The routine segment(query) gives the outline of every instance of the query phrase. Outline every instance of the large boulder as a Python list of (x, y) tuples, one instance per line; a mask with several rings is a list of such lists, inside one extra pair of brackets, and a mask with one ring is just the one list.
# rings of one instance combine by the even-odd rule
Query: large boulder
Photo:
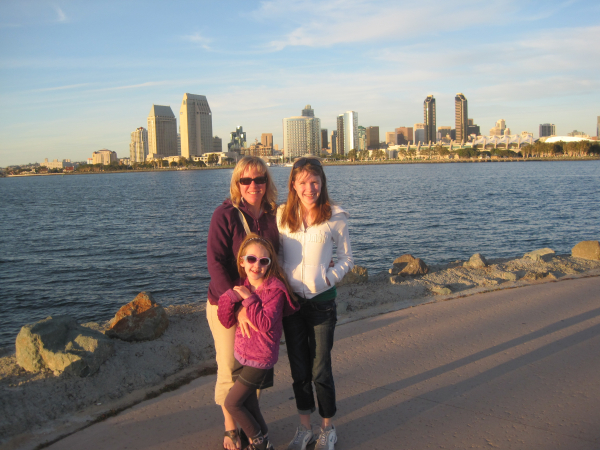
[(482, 268), (488, 266), (488, 263), (484, 256), (479, 253), (475, 253), (468, 261), (463, 264), (464, 267), (469, 268)]
[(555, 252), (549, 248), (539, 249), (525, 254), (523, 258), (528, 258), (540, 262), (547, 262), (551, 260), (555, 256)]
[(416, 258), (409, 254), (405, 254), (393, 261), (393, 267), (389, 270), (390, 274), (395, 275), (399, 275), (403, 277), (410, 276), (414, 277), (423, 275), (428, 273), (429, 269), (428, 267), (420, 258)]
[(141, 292), (136, 296), (134, 300), (120, 308), (116, 315), (111, 321), (108, 328), (105, 333), (107, 336), (127, 341), (138, 341), (153, 340), (159, 337), (164, 333), (168, 326), (168, 318), (164, 308), (153, 300), (151, 293), (147, 292)]
[(575, 245), (572, 250), (572, 257), (582, 258), (590, 260), (600, 260), (600, 241), (582, 241)]
[(22, 327), (16, 339), (16, 354), (17, 364), (29, 372), (37, 372), (47, 369), (52, 371), (56, 375), (64, 374), (83, 377), (94, 374), (105, 361), (114, 353), (114, 343), (102, 333), (77, 324), (75, 320), (68, 316), (53, 316), (32, 324), (28, 324)]
[(364, 283), (368, 282), (368, 272), (367, 268), (357, 265), (355, 265), (344, 277), (336, 286), (342, 286), (350, 284), (357, 284)]

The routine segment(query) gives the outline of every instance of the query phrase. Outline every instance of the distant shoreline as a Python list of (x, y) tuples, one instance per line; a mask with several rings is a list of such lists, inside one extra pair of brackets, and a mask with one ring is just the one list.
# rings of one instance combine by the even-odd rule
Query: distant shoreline
[[(600, 161), (600, 156), (589, 156), (587, 157), (569, 157), (535, 158), (503, 158), (483, 160), (475, 159), (432, 160), (390, 160), (368, 161), (325, 161), (325, 165), (330, 166), (336, 166), (377, 165), (404, 164), (449, 164), (472, 163), (497, 163), (520, 162), (550, 162), (573, 161)], [(6, 175), (6, 178), (21, 177), (44, 176), (82, 175), (105, 174), (128, 173), (155, 172), (166, 172), (196, 170), (210, 170), (231, 169), (235, 167), (233, 164), (228, 166), (218, 166), (200, 167), (178, 168), (146, 169), (125, 170), (90, 172), (54, 173), (48, 174), (30, 174)], [(277, 165), (273, 167), (281, 167)]]

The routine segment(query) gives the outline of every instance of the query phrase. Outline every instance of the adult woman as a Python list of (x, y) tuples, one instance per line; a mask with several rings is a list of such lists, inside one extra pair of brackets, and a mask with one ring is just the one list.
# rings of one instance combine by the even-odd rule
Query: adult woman
[[(293, 388), (301, 424), (288, 448), (290, 450), (303, 450), (315, 439), (310, 421), (310, 414), (316, 410), (311, 381), (315, 386), (319, 412), (322, 418), (321, 429), (315, 449), (333, 450), (337, 437), (332, 419), (336, 412), (335, 388), (332, 374), (331, 357), (335, 325), (337, 320), (335, 298), (337, 294), (335, 286), (353, 266), (353, 261), (347, 225), (348, 214), (340, 208), (331, 204), (328, 194), (325, 174), (321, 164), (317, 158), (300, 158), (294, 164), (289, 178), (287, 203), (279, 207), (277, 217), (280, 235), (280, 260), (290, 284), (300, 302), (300, 310), (294, 314), (284, 318), (283, 325), (293, 381)], [(331, 266), (334, 244), (337, 249), (337, 262)]]
[[(224, 448), (228, 450), (240, 449), (240, 442), (234, 419), (223, 406), (226, 396), (233, 385), (232, 372), (235, 364), (234, 345), (236, 326), (226, 329), (220, 322), (217, 315), (219, 297), (228, 290), (234, 287), (234, 282), (239, 278), (236, 257), (241, 243), (248, 232), (253, 232), (270, 241), (277, 252), (279, 245), (279, 235), (275, 219), (277, 191), (265, 163), (258, 157), (245, 156), (236, 165), (230, 182), (230, 198), (226, 199), (213, 213), (209, 229), (207, 245), (207, 258), (208, 268), (211, 279), (209, 286), (207, 308), (207, 318), (215, 343), (217, 366), (217, 380), (215, 390), (215, 402), (222, 407), (225, 425)], [(249, 335), (251, 329), (257, 330), (247, 318), (243, 307), (238, 316), (238, 323), (245, 335)]]

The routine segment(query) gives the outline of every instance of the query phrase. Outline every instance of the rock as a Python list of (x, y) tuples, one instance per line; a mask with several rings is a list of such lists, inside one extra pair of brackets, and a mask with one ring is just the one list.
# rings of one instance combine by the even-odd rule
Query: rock
[(591, 260), (600, 260), (600, 241), (582, 241), (575, 245), (572, 250), (572, 256), (574, 257)]
[(39, 372), (46, 369), (51, 370), (56, 375), (64, 374), (83, 377), (91, 375), (98, 371), (99, 367), (114, 353), (114, 343), (100, 332), (78, 325), (74, 319), (68, 316), (56, 316), (47, 318), (34, 324), (29, 324), (22, 327), (16, 339), (16, 356), (18, 365), (30, 372)]
[(515, 273), (511, 272), (499, 272), (498, 275), (503, 279), (509, 281), (515, 281), (519, 278), (518, 277)]
[(464, 267), (471, 268), (482, 268), (488, 266), (488, 264), (484, 256), (479, 253), (475, 253), (468, 261), (463, 264)]
[(406, 280), (401, 276), (399, 275), (395, 275), (390, 277), (389, 278), (390, 283), (395, 285), (396, 284), (401, 284), (401, 283)]
[(448, 295), (452, 293), (452, 291), (449, 287), (444, 285), (445, 286), (436, 286), (431, 288), (431, 291), (438, 295)]
[(359, 265), (355, 265), (350, 272), (348, 272), (340, 282), (335, 286), (342, 286), (350, 284), (359, 284), (368, 282), (368, 269)]
[(171, 354), (176, 361), (183, 365), (188, 365), (191, 354), (191, 350), (185, 345), (183, 344), (171, 345)]
[(528, 258), (537, 261), (544, 261), (546, 262), (551, 260), (555, 256), (555, 252), (549, 248), (539, 249), (525, 254), (523, 258)]
[(392, 269), (389, 270), (389, 273), (393, 275), (410, 276), (418, 276), (426, 274), (430, 271), (428, 267), (420, 258), (414, 258), (411, 254), (406, 254), (394, 260)]
[(121, 307), (115, 316), (111, 321), (109, 327), (105, 333), (107, 336), (127, 341), (137, 341), (152, 340), (156, 339), (162, 335), (168, 327), (168, 318), (164, 308), (155, 302), (150, 292), (142, 292), (137, 295), (133, 301)]
[(545, 279), (546, 280), (556, 280), (557, 278), (553, 273), (545, 271), (541, 272), (529, 272), (524, 275), (522, 279), (525, 280), (532, 280), (532, 281)]

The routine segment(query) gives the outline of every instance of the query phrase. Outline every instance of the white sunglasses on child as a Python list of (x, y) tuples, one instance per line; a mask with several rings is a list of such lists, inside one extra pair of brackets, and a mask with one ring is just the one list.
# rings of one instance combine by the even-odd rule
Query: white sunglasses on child
[(257, 258), (256, 256), (252, 255), (246, 255), (241, 257), (249, 264), (254, 264), (258, 261), (261, 266), (269, 266), (271, 262), (271, 259), (267, 257)]

